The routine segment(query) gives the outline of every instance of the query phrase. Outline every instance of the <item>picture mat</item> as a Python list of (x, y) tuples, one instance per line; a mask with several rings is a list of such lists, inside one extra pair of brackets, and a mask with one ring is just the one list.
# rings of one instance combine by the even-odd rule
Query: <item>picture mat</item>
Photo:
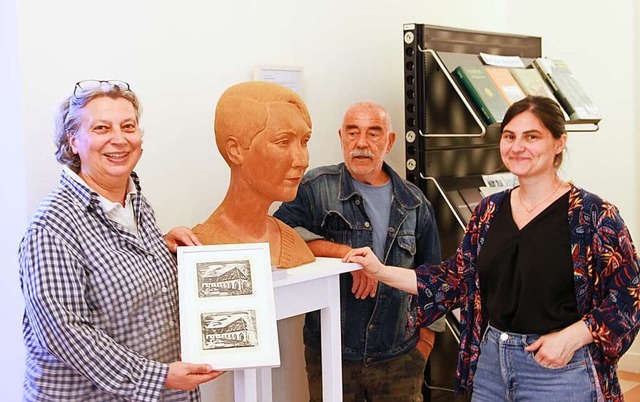
[[(269, 248), (268, 243), (249, 243), (243, 244), (178, 247), (178, 278), (180, 309), (181, 354), (183, 361), (191, 363), (207, 363), (217, 370), (231, 370), (258, 367), (275, 367), (280, 365), (277, 331)], [(199, 287), (198, 266), (202, 269), (205, 265), (222, 266), (226, 263), (237, 264), (240, 261), (248, 261), (250, 268), (251, 294), (234, 294), (222, 292), (214, 296), (200, 297), (201, 291)], [(208, 320), (209, 327), (203, 327), (203, 314), (213, 314), (213, 317), (222, 317), (222, 314), (237, 316), (253, 310), (255, 319), (255, 346), (248, 345), (242, 338), (251, 332), (246, 330), (244, 334), (232, 333), (232, 337), (238, 335), (237, 346), (231, 346), (231, 341), (221, 339), (214, 341), (215, 337), (222, 336), (215, 327), (221, 325), (225, 320)], [(210, 349), (204, 350), (205, 338), (209, 339)]]
[(269, 65), (256, 65), (254, 71), (254, 80), (270, 82), (279, 84), (294, 91), (302, 96), (303, 67), (299, 66)]

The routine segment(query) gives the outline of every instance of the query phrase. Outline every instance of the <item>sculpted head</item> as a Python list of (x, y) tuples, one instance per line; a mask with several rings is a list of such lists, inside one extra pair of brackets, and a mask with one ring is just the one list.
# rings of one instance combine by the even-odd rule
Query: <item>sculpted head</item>
[(232, 86), (223, 93), (216, 108), (214, 127), (217, 146), (221, 154), (232, 170), (232, 181), (242, 181), (259, 196), (272, 201), (287, 201), (295, 198), (297, 187), (309, 163), (307, 144), (311, 135), (311, 121), (309, 113), (301, 97), (292, 90), (277, 84), (258, 81), (251, 81)]
[(220, 98), (216, 107), (214, 124), (216, 143), (221, 154), (229, 166), (231, 172), (228, 192), (222, 202), (206, 222), (194, 228), (194, 233), (203, 244), (221, 244), (262, 241), (269, 241), (272, 264), (282, 268), (289, 268), (313, 261), (314, 257), (303, 239), (292, 229), (269, 215), (269, 208), (274, 201), (289, 201), (295, 198), (300, 182), (309, 163), (309, 155), (307, 145), (311, 135), (311, 119), (306, 106), (300, 96), (293, 91), (277, 84), (258, 81), (239, 83), (227, 89)]
[(297, 108), (302, 118), (311, 130), (311, 119), (305, 103), (297, 93), (283, 86), (273, 83), (258, 81), (250, 81), (231, 86), (221, 96), (218, 102), (215, 113), (214, 129), (217, 145), (225, 161), (229, 164), (229, 159), (225, 144), (230, 137), (235, 137), (247, 149), (254, 138), (265, 129), (274, 104), (279, 103), (291, 104)]

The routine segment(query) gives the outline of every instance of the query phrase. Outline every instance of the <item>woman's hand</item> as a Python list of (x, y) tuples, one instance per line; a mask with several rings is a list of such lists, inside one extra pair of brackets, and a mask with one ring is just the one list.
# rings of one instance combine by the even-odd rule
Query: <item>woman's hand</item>
[(225, 373), (225, 371), (215, 371), (211, 366), (204, 364), (192, 364), (178, 361), (169, 364), (169, 370), (164, 385), (166, 389), (174, 389), (186, 391), (192, 390), (200, 384), (210, 381)]
[[(368, 273), (366, 269), (351, 272), (353, 279), (352, 292), (356, 299), (364, 299), (369, 296), (374, 298), (377, 290), (378, 282), (372, 274)], [(350, 260), (351, 257), (356, 256), (361, 256), (360, 251), (365, 255), (372, 256), (371, 261), (375, 263), (376, 262), (381, 265), (372, 250), (368, 247), (357, 249), (350, 249), (343, 258), (343, 262), (355, 262), (365, 266), (362, 262), (354, 260)]]
[(171, 229), (164, 237), (167, 246), (172, 253), (177, 253), (177, 246), (187, 246), (202, 245), (196, 236), (191, 230), (190, 228), (183, 226), (179, 226)]
[(561, 368), (567, 365), (571, 360), (576, 350), (583, 346), (592, 342), (593, 338), (587, 327), (583, 321), (579, 321), (559, 331), (547, 334), (542, 336), (533, 343), (525, 348), (526, 351), (535, 353), (534, 358), (537, 362), (543, 366), (551, 368)]
[(417, 278), (414, 270), (383, 265), (378, 259), (372, 250), (368, 247), (350, 250), (343, 258), (343, 262), (351, 262), (360, 264), (363, 268), (362, 272), (368, 277), (384, 283), (388, 285), (412, 294), (417, 294)]
[(368, 247), (364, 247), (362, 248), (352, 249), (342, 258), (343, 262), (353, 262), (362, 265), (364, 273), (370, 278), (379, 279), (375, 276), (380, 273), (384, 266), (378, 259), (374, 252)]

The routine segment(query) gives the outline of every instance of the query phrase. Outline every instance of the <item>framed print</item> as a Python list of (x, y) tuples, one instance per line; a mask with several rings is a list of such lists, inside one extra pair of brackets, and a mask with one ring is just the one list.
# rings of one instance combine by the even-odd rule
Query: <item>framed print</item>
[(254, 69), (254, 80), (256, 80), (276, 83), (290, 89), (302, 96), (302, 83), (303, 67), (299, 66), (256, 65)]
[(280, 365), (269, 246), (267, 242), (242, 244), (178, 247), (178, 274), (181, 345), (182, 360), (191, 363), (207, 363), (217, 370), (230, 370), (269, 366), (274, 367)]

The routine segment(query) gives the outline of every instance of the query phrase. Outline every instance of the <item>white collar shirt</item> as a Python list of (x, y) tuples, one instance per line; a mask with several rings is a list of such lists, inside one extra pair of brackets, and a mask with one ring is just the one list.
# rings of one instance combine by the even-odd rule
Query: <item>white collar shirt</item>
[[(129, 176), (128, 183), (127, 193), (125, 197), (125, 203), (124, 208), (120, 203), (111, 201), (98, 193), (98, 197), (100, 204), (108, 219), (113, 221), (120, 225), (126, 230), (134, 235), (139, 236), (137, 225), (131, 201), (134, 194), (136, 194), (136, 189), (133, 180)], [(82, 178), (68, 167), (64, 167), (63, 169), (67, 175), (75, 181), (90, 190), (94, 192)]]

